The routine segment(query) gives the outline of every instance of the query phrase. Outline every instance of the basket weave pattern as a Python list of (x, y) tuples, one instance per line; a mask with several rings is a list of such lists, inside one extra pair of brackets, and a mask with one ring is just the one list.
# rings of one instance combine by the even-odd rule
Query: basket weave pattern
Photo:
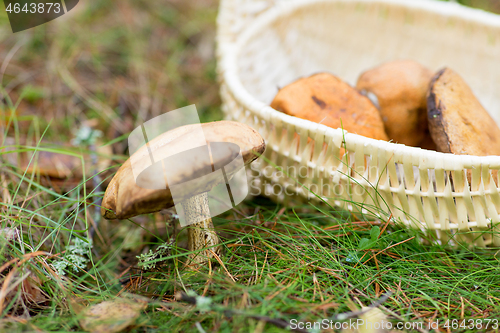
[[(498, 174), (500, 156), (482, 157), (445, 154), (367, 138), (283, 114), (268, 106), (279, 88), (300, 77), (323, 71), (330, 71), (353, 85), (363, 71), (387, 61), (399, 59), (414, 59), (434, 70), (447, 66), (459, 72), (470, 85), (477, 96), (496, 121), (500, 122), (500, 16), (462, 7), (456, 4), (425, 0), (333, 0), (327, 1), (267, 0), (222, 0), (218, 22), (218, 68), (224, 112), (228, 118), (248, 124), (256, 129), (266, 138), (268, 146), (265, 157), (253, 169), (263, 171), (256, 180), (264, 194), (285, 201), (291, 192), (305, 199), (316, 199), (313, 195), (298, 184), (295, 179), (334, 205), (343, 206), (345, 201), (355, 201), (367, 209), (376, 206), (412, 227), (426, 229), (445, 242), (455, 231), (476, 231), (472, 233), (454, 235), (456, 239), (477, 246), (500, 246), (500, 198)], [(266, 159), (285, 170), (301, 170), (291, 177), (268, 166)], [(273, 193), (273, 184), (278, 184), (287, 192)]]

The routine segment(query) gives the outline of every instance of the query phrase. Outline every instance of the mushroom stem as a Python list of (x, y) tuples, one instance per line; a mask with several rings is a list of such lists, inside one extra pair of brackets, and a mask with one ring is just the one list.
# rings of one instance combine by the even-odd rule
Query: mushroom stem
[[(200, 250), (206, 247), (211, 247), (211, 249), (214, 253), (218, 254), (220, 250), (220, 246), (212, 247), (219, 244), (219, 239), (213, 225), (210, 213), (207, 193), (203, 193), (192, 197), (184, 201), (183, 204), (186, 217), (186, 221), (189, 226), (188, 231), (188, 247), (189, 251), (196, 251), (198, 252), (191, 255), (192, 262), (201, 263), (206, 262), (207, 258), (213, 257), (212, 253), (208, 250), (205, 256)], [(201, 222), (193, 223), (195, 221), (199, 221), (200, 217), (204, 219)]]

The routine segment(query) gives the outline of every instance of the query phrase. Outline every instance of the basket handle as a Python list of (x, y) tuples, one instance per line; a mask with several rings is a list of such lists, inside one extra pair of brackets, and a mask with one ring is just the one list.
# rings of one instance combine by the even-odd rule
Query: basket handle
[(219, 13), (217, 19), (218, 37), (219, 43), (233, 43), (239, 34), (254, 18), (273, 7), (278, 3), (285, 0), (221, 0), (219, 8)]

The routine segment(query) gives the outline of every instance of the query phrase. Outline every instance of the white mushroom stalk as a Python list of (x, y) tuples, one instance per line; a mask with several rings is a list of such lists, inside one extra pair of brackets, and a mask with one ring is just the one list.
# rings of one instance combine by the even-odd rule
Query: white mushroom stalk
[[(212, 218), (211, 218), (207, 193), (202, 193), (185, 200), (183, 203), (186, 213), (186, 223), (191, 226), (188, 229), (188, 250), (193, 253), (192, 258), (195, 263), (201, 263), (215, 254), (220, 254), (219, 239), (213, 225)], [(200, 251), (207, 248), (204, 256)], [(203, 222), (197, 222), (201, 217)]]

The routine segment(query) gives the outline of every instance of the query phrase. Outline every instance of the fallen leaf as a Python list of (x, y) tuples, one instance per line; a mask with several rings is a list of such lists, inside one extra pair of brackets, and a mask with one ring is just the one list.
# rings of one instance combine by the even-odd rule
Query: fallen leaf
[[(0, 294), (0, 309), (3, 310), (5, 305), (9, 304), (11, 301), (19, 295), (22, 301), (30, 308), (42, 308), (44, 303), (48, 301), (49, 299), (48, 295), (41, 289), (42, 282), (38, 276), (28, 269), (19, 270), (15, 266), (5, 278), (0, 286), (1, 287)], [(19, 292), (19, 287), (21, 288), (20, 293)]]
[[(29, 173), (40, 173), (40, 175), (63, 179), (73, 177), (81, 180), (83, 173), (83, 167), (82, 160), (79, 156), (75, 156), (70, 154), (60, 153), (49, 151), (38, 151), (33, 159), (31, 159), (33, 153), (29, 153), (23, 158), (22, 167)], [(83, 153), (83, 162), (87, 171), (86, 174), (90, 175), (92, 171), (91, 169), (102, 170), (106, 169), (110, 165), (110, 160), (102, 156), (111, 156), (112, 154), (111, 145), (97, 148), (95, 157), (97, 160), (97, 165), (93, 166), (92, 161), (91, 154), (87, 153)], [(71, 146), (65, 145), (61, 149), (71, 149)]]
[(81, 326), (85, 331), (93, 333), (111, 333), (118, 332), (135, 323), (136, 319), (140, 316), (141, 311), (146, 308), (147, 302), (137, 298), (133, 299), (119, 298), (118, 299), (107, 301), (88, 307), (83, 307), (76, 302), (71, 303), (74, 311), (76, 312), (80, 311), (81, 318), (79, 322)]
[[(387, 326), (388, 320), (387, 316), (378, 308), (372, 308), (368, 311), (359, 317), (364, 320), (364, 322), (370, 324), (362, 326), (359, 330), (359, 333), (380, 333), (389, 331)], [(362, 310), (366, 310), (367, 308), (363, 306)]]
[(22, 297), (26, 302), (31, 303), (40, 304), (38, 303), (43, 303), (49, 300), (49, 298), (47, 294), (41, 290), (42, 281), (35, 274), (31, 273), (27, 278), (23, 280), (22, 285)]
[(342, 333), (383, 333), (389, 331), (388, 319), (386, 315), (379, 309), (375, 307), (374, 308), (362, 307), (361, 310), (364, 311), (369, 310), (361, 315), (360, 315), (358, 319), (350, 319), (356, 322), (355, 329), (348, 328), (342, 330)]
[(28, 173), (39, 173), (46, 176), (57, 178), (67, 178), (74, 175), (79, 177), (81, 174), (81, 166), (82, 162), (79, 157), (62, 153), (57, 153), (45, 151), (39, 151), (32, 161), (30, 154), (23, 162), (22, 168), (27, 170)]
[[(24, 149), (25, 141), (18, 142), (13, 138), (7, 137), (0, 148), (4, 159), (10, 164), (15, 165), (19, 165), (22, 170), (26, 170), (29, 173), (38, 173), (43, 176), (47, 176), (52, 178), (67, 180), (73, 178), (80, 181), (83, 175), (83, 166), (85, 166), (86, 176), (91, 175), (94, 170), (105, 170), (111, 163), (110, 157), (112, 154), (112, 145), (102, 146), (100, 141), (96, 143), (96, 150), (93, 158), (91, 152), (87, 151), (82, 153), (72, 145), (68, 143), (59, 143), (41, 142), (39, 150), (35, 152), (29, 151), (20, 152), (18, 151)], [(83, 164), (81, 156), (83, 156)], [(3, 198), (4, 203), (6, 198)]]

